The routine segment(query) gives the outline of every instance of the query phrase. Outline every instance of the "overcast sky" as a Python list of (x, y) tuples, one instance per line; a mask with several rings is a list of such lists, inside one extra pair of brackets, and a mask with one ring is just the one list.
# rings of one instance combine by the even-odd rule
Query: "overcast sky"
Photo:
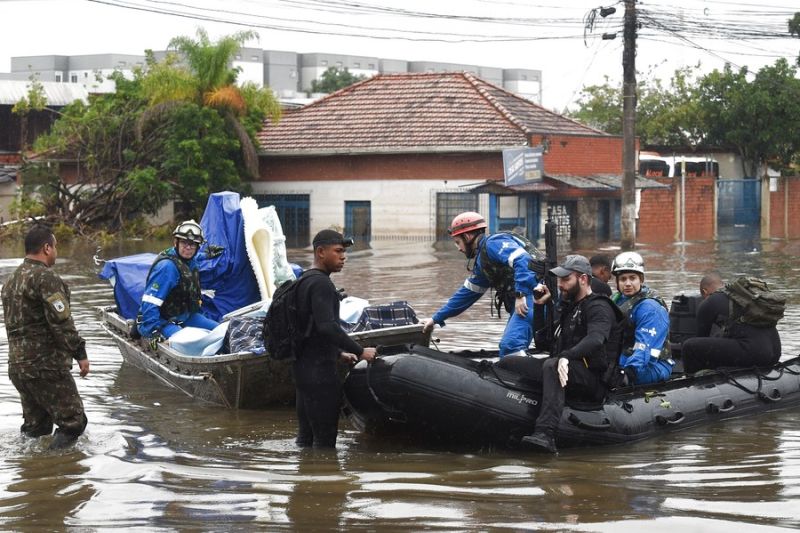
[[(615, 82), (621, 78), (622, 23), (624, 7), (621, 3), (575, 0), (161, 0), (0, 0), (0, 72), (10, 72), (10, 57), (51, 54), (68, 55), (102, 53), (142, 54), (145, 49), (163, 50), (175, 35), (193, 36), (200, 25), (214, 38), (252, 28), (261, 38), (247, 46), (276, 50), (338, 53), (400, 59), (476, 64), (495, 67), (539, 69), (543, 74), (543, 105), (558, 110), (575, 103), (584, 84), (603, 83), (605, 75)], [(800, 50), (800, 39), (789, 36), (786, 22), (800, 7), (799, 0), (766, 0), (767, 4), (744, 0), (653, 0), (638, 3), (643, 25), (638, 40), (637, 71), (647, 71), (654, 66), (665, 80), (677, 67), (701, 63), (703, 71), (719, 68), (727, 61), (754, 71), (782, 56), (794, 62)], [(592, 8), (614, 5), (618, 12), (603, 19), (598, 13), (590, 27)], [(602, 33), (619, 32), (615, 40), (601, 40)]]

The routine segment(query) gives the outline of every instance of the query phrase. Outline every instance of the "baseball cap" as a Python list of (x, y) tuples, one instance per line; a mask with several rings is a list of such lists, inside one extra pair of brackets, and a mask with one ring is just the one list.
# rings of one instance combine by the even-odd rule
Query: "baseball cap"
[(562, 264), (550, 270), (551, 273), (558, 277), (564, 277), (573, 272), (581, 274), (591, 275), (592, 270), (589, 260), (585, 257), (581, 255), (567, 255), (562, 263)]
[(347, 247), (353, 245), (353, 239), (349, 238), (345, 239), (341, 233), (331, 229), (325, 229), (317, 233), (312, 242), (313, 247), (328, 245), (340, 245)]

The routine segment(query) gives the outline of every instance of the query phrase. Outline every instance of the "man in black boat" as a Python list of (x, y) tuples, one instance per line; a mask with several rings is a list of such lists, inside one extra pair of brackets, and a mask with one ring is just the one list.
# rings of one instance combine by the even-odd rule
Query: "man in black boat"
[[(589, 261), (582, 255), (568, 255), (560, 266), (550, 270), (558, 279), (558, 285), (562, 300), (559, 326), (556, 332), (555, 344), (550, 357), (543, 361), (541, 372), (543, 392), (539, 415), (536, 421), (534, 433), (522, 438), (523, 445), (553, 453), (557, 452), (555, 438), (567, 394), (572, 398), (593, 402), (601, 402), (605, 392), (604, 378), (619, 352), (620, 332), (617, 326), (622, 318), (621, 312), (607, 296), (593, 294), (591, 287), (591, 267)], [(536, 303), (544, 303), (551, 296), (547, 287), (542, 287), (543, 297), (537, 298)]]
[(720, 278), (718, 287), (701, 302), (697, 310), (697, 337), (690, 338), (683, 342), (681, 350), (685, 371), (691, 373), (703, 369), (714, 369), (720, 367), (740, 367), (769, 366), (778, 362), (781, 354), (781, 342), (776, 326), (766, 326), (760, 327), (737, 320), (741, 310), (737, 305), (732, 303)]
[(354, 243), (334, 230), (327, 229), (319, 232), (313, 239), (314, 258), (312, 268), (303, 273), (300, 279), (304, 281), (297, 286), (298, 318), (298, 331), (306, 332), (300, 351), (294, 362), (294, 375), (296, 387), (296, 408), (299, 428), (296, 443), (302, 447), (335, 447), (337, 435), (341, 393), (341, 385), (337, 368), (337, 362), (352, 364), (359, 359), (373, 361), (376, 355), (376, 348), (363, 348), (349, 337), (339, 325), (340, 294), (330, 279), (330, 274), (341, 271), (346, 261), (346, 248)]
[(724, 282), (719, 271), (710, 271), (702, 277), (700, 284), (700, 293), (702, 298), (705, 299), (713, 293), (724, 286)]
[(78, 363), (81, 378), (87, 376), (90, 367), (84, 340), (75, 328), (70, 306), (70, 292), (68, 286), (51, 268), (57, 260), (57, 241), (51, 230), (43, 226), (35, 226), (25, 235), (25, 260), (7, 280), (2, 289), (2, 304), (4, 309), (9, 349), (8, 374), (20, 396), (24, 421), (20, 432), (29, 437), (39, 437), (51, 434), (54, 423), (57, 427), (50, 448), (61, 448), (71, 445), (84, 432), (87, 422), (83, 404), (70, 371), (73, 359)]
[(612, 291), (608, 283), (612, 276), (611, 271), (612, 263), (610, 257), (604, 254), (599, 254), (591, 257), (589, 261), (592, 269), (591, 286), (593, 293), (608, 296), (612, 296)]
[(498, 314), (502, 304), (510, 315), (499, 345), (499, 356), (524, 355), (534, 337), (534, 316), (533, 293), (537, 283), (537, 276), (533, 269), (534, 259), (530, 252), (537, 253), (528, 242), (516, 235), (508, 233), (486, 235), (487, 221), (477, 212), (464, 212), (454, 218), (448, 231), (460, 252), (466, 256), (469, 275), (462, 285), (438, 311), (423, 321), (423, 331), (430, 332), (436, 323), (443, 327), (447, 319), (459, 315), (475, 303), (488, 289), (493, 288), (496, 292)]

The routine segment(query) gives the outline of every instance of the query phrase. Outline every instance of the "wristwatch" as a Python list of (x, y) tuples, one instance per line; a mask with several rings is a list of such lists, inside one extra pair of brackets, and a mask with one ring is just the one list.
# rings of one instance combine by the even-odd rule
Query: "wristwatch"
[(521, 292), (517, 291), (515, 294), (517, 299), (526, 297), (525, 296), (525, 294)]

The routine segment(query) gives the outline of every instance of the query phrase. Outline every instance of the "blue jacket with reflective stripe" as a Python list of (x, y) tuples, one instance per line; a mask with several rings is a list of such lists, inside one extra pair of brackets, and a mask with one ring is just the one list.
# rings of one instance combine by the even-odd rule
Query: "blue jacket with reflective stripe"
[[(621, 355), (619, 361), (620, 367), (631, 367), (635, 369), (638, 375), (643, 375), (646, 369), (658, 363), (658, 358), (669, 334), (669, 315), (667, 311), (657, 300), (650, 298), (645, 298), (634, 307), (629, 318), (634, 330), (634, 340), (633, 353), (629, 356)], [(630, 298), (620, 295), (615, 303), (620, 306)]]
[(515, 291), (528, 295), (532, 294), (537, 282), (536, 274), (528, 267), (532, 259), (522, 243), (509, 234), (503, 233), (480, 237), (476, 247), (476, 261), (471, 275), (466, 279), (464, 283), (432, 317), (437, 324), (443, 326), (446, 319), (460, 314), (476, 302), (490, 286), (489, 281), (483, 273), (480, 250), (484, 243), (490, 261), (509, 265), (514, 269)]

